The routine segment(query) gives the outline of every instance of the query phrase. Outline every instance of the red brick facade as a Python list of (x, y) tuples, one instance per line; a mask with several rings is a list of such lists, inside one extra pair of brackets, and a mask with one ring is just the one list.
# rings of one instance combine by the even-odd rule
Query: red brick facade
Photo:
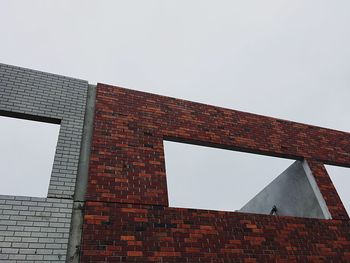
[[(350, 262), (350, 231), (349, 218), (324, 167), (323, 163), (350, 166), (350, 134), (341, 132), (247, 113), (181, 100), (100, 84), (97, 88), (97, 96), (87, 198), (84, 221), (83, 242), (81, 257), (82, 262)], [(247, 214), (234, 212), (222, 212), (191, 209), (169, 208), (168, 203), (163, 145), (164, 139), (282, 157), (307, 160), (333, 219), (325, 220)]]

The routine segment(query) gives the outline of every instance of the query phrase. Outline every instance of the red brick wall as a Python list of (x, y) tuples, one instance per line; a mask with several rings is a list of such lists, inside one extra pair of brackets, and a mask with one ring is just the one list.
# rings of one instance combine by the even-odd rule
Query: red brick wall
[[(333, 262), (345, 262), (350, 261), (350, 229), (348, 216), (322, 163), (350, 166), (350, 134), (341, 132), (232, 110), (99, 84), (97, 88), (97, 97), (87, 199), (84, 223), (82, 257), (83, 262), (254, 262), (274, 262), (274, 257), (280, 262)], [(168, 208), (168, 203), (163, 145), (165, 139), (276, 156), (307, 160), (334, 220), (322, 220), (287, 217), (281, 217), (188, 209)]]

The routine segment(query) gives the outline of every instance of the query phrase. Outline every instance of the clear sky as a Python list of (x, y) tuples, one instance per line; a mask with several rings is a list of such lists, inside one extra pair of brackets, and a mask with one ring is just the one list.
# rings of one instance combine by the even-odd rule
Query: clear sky
[[(101, 82), (255, 113), (346, 131), (350, 130), (349, 114), (350, 110), (350, 48), (350, 0), (329, 1), (323, 0), (256, 0), (234, 1), (181, 0), (77, 1), (36, 1), (0, 0), (0, 62), (85, 79), (92, 83)], [(350, 184), (342, 180), (339, 186)], [(204, 156), (201, 163), (206, 163)]]

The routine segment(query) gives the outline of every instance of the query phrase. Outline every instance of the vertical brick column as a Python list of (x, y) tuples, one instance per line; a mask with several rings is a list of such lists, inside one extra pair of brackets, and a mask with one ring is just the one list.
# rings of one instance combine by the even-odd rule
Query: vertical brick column
[(316, 182), (330, 212), (333, 219), (344, 219), (348, 220), (349, 217), (339, 196), (333, 184), (323, 163), (316, 160), (308, 159), (307, 162), (312, 172)]
[(124, 203), (166, 205), (168, 205), (168, 200), (166, 182), (163, 143), (163, 135), (159, 125), (162, 120), (161, 118), (154, 118), (152, 113), (155, 109), (151, 102), (149, 107), (142, 109), (144, 102), (144, 98), (138, 94), (125, 94), (122, 89), (116, 89), (99, 84), (97, 87), (96, 106), (92, 147), (89, 171), (89, 181), (86, 198), (88, 200)]

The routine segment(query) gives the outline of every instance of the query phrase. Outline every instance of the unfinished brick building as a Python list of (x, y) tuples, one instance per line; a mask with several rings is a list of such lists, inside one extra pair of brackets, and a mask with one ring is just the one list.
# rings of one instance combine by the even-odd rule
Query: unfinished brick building
[[(32, 244), (33, 240), (29, 240), (22, 236), (15, 242), (10, 239), (12, 232), (6, 229), (6, 225), (18, 225), (19, 219), (11, 216), (8, 201), (17, 198), (5, 196), (0, 198), (2, 236), (1, 244), (10, 243), (10, 249), (2, 249), (0, 260), (7, 262), (23, 261), (72, 262), (350, 262), (350, 220), (323, 164), (350, 167), (350, 134), (338, 131), (166, 97), (102, 84), (90, 87), (86, 82), (4, 65), (0, 66), (0, 105), (1, 113), (11, 117), (32, 118), (37, 115), (59, 119), (63, 125), (68, 117), (65, 113), (52, 116), (44, 111), (29, 112), (22, 102), (17, 104), (16, 94), (34, 99), (39, 82), (46, 76), (45, 86), (48, 91), (69, 86), (69, 91), (76, 94), (71, 98), (81, 101), (72, 103), (73, 108), (67, 112), (80, 112), (75, 121), (79, 141), (80, 157), (69, 177), (72, 183), (61, 191), (55, 182), (67, 176), (53, 169), (48, 198), (35, 202), (67, 203), (66, 216), (72, 222), (62, 226), (69, 231), (60, 248), (60, 258), (53, 249), (49, 257), (36, 251), (23, 251), (12, 244)], [(231, 212), (169, 207), (163, 143), (164, 139), (173, 141), (293, 159), (295, 163), (279, 176), (279, 180), (270, 184), (268, 193), (263, 190), (238, 212)], [(283, 202), (286, 209), (277, 216), (269, 215), (271, 204)], [(279, 189), (286, 189), (296, 197), (292, 203), (283, 198), (284, 192)], [(62, 78), (67, 82), (51, 87), (50, 82)], [(34, 221), (43, 220), (39, 213), (30, 218)], [(55, 158), (54, 168), (59, 158), (59, 146)], [(69, 138), (70, 132), (62, 134)], [(36, 102), (29, 100), (28, 105)]]

